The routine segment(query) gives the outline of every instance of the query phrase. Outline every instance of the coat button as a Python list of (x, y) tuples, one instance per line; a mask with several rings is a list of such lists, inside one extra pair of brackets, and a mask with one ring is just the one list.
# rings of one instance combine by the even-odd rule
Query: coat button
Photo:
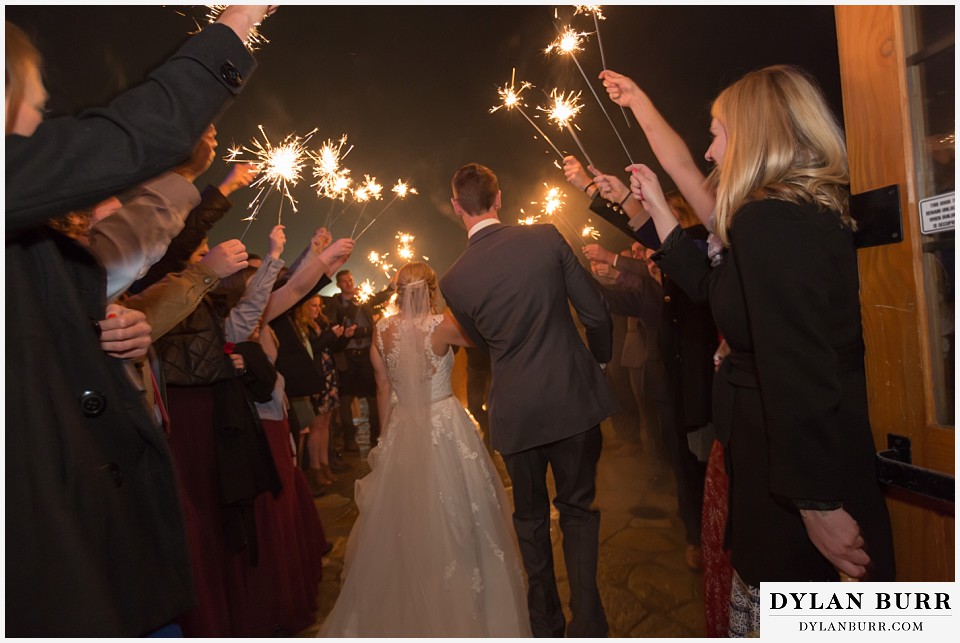
[(237, 69), (232, 63), (228, 61), (221, 66), (220, 71), (221, 76), (227, 84), (235, 88), (240, 86), (242, 82), (242, 78), (241, 75)]
[(669, 303), (671, 300), (670, 296), (669, 295), (665, 295), (667, 296), (664, 296), (664, 301), (665, 303)]
[(101, 393), (94, 391), (84, 391), (79, 400), (81, 410), (86, 417), (91, 418), (97, 417), (101, 415), (107, 406), (107, 400)]
[(111, 462), (105, 468), (113, 480), (116, 487), (122, 486), (124, 479), (123, 473), (119, 466), (115, 463)]

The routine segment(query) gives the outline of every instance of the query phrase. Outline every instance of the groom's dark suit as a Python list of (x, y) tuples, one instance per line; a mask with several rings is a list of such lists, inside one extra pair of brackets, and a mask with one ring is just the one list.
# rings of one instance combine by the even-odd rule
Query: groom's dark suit
[[(489, 398), (489, 410), (492, 446), (503, 454), (514, 488), (514, 521), (528, 577), (532, 630), (536, 636), (563, 636), (565, 625), (556, 586), (549, 529), (549, 499), (546, 483), (547, 464), (551, 466), (556, 484), (565, 560), (570, 582), (572, 619), (569, 629), (570, 636), (605, 636), (607, 625), (596, 584), (599, 513), (590, 506), (595, 496), (595, 473), (601, 445), (599, 423), (618, 409), (599, 365), (612, 359), (612, 319), (594, 281), (577, 260), (568, 244), (552, 225), (506, 226), (498, 223), (475, 232), (467, 248), (439, 284), (449, 307), (471, 340), (490, 351), (493, 377)], [(585, 329), (589, 351), (582, 341), (569, 311), (571, 303)]]

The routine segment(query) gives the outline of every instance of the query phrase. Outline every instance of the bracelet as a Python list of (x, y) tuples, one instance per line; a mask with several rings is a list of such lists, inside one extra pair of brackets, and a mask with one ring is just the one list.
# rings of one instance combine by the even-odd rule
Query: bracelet
[(587, 184), (583, 190), (585, 194), (589, 192), (590, 187), (595, 186), (595, 181), (591, 180), (590, 183)]
[(619, 207), (622, 209), (627, 200), (631, 197), (631, 195), (628, 191), (628, 193), (622, 201), (620, 202)]

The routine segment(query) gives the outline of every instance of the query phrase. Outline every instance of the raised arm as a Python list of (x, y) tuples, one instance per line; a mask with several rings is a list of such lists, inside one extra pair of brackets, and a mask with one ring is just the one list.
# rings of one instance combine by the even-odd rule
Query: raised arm
[(245, 17), (266, 10), (262, 7), (230, 8), (232, 25), (212, 24), (190, 39), (140, 85), (123, 93), (105, 108), (87, 110), (78, 116), (52, 119), (40, 125), (31, 137), (12, 135), (5, 136), (6, 200), (7, 232), (41, 222), (53, 216), (93, 204), (164, 172), (185, 159), (204, 131), (242, 87), (256, 65), (237, 33), (242, 22), (253, 23)]
[(347, 261), (355, 245), (353, 239), (341, 239), (329, 245), (320, 243), (320, 236), (326, 235), (326, 229), (322, 228), (315, 233), (310, 246), (292, 270), (292, 275), (285, 284), (271, 294), (264, 311), (264, 321), (269, 322), (297, 305), (330, 282), (331, 276)]
[(230, 309), (228, 317), (225, 322), (225, 339), (235, 343), (246, 341), (256, 328), (261, 318), (283, 262), (280, 258), (286, 239), (282, 225), (277, 225), (271, 231), (269, 238), (269, 250), (261, 265), (251, 279), (239, 301)]
[(650, 99), (632, 79), (610, 70), (605, 70), (599, 75), (612, 101), (621, 106), (630, 108), (641, 127), (658, 161), (697, 214), (698, 218), (706, 225), (714, 209), (715, 197), (712, 190), (707, 186), (705, 177), (696, 164), (687, 145), (656, 108)]

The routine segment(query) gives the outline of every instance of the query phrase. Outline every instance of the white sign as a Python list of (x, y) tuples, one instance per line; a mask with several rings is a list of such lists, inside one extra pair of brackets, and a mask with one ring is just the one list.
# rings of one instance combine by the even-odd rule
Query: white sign
[(955, 229), (955, 192), (950, 192), (919, 201), (919, 207), (922, 234), (930, 234)]
[(960, 598), (956, 583), (876, 582), (794, 583), (761, 583), (761, 638), (781, 642), (805, 641), (830, 639), (840, 641), (876, 641), (886, 639), (915, 642), (955, 640), (958, 624), (953, 621), (955, 605)]

